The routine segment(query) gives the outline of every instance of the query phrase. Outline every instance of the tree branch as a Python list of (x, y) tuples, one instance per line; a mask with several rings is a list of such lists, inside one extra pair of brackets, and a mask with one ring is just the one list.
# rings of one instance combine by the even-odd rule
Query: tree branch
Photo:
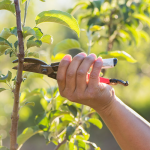
[(18, 56), (18, 69), (16, 82), (16, 86), (14, 92), (13, 90), (14, 94), (14, 99), (13, 110), (11, 118), (11, 122), (10, 139), (10, 150), (16, 150), (18, 148), (17, 141), (17, 133), (18, 127), (19, 113), (18, 115), (19, 109), (19, 100), (20, 88), (22, 80), (22, 74), (24, 58), (24, 46), (22, 30), (21, 21), (21, 12), (19, 2), (19, 0), (14, 0), (15, 7), (16, 13), (17, 30), (18, 37), (19, 53), (17, 56)]
[(56, 150), (58, 150), (60, 146), (64, 144), (67, 140), (66, 138), (60, 143), (59, 143), (55, 149)]

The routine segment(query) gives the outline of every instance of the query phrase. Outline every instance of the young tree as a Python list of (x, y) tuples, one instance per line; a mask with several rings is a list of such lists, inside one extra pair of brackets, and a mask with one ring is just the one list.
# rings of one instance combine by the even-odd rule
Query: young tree
[[(47, 34), (43, 34), (42, 30), (36, 25), (46, 22), (53, 22), (61, 24), (75, 31), (78, 37), (80, 37), (80, 29), (78, 24), (82, 25), (82, 21), (86, 19), (86, 25), (82, 31), (86, 32), (88, 40), (88, 50), (83, 50), (78, 40), (72, 39), (66, 39), (57, 44), (53, 50), (53, 55), (59, 57), (60, 53), (75, 49), (86, 52), (87, 54), (91, 54), (91, 48), (98, 42), (104, 39), (108, 41), (105, 52), (98, 52), (97, 55), (106, 58), (116, 57), (120, 60), (125, 60), (132, 63), (137, 61), (130, 55), (124, 51), (113, 50), (114, 43), (118, 44), (125, 41), (129, 45), (133, 43), (138, 44), (139, 38), (144, 38), (148, 37), (147, 33), (142, 30), (137, 28), (141, 22), (147, 22), (150, 26), (150, 21), (147, 16), (149, 9), (144, 7), (147, 6), (139, 2), (134, 2), (130, 0), (122, 2), (116, 0), (112, 1), (102, 0), (93, 0), (89, 2), (78, 2), (73, 9), (68, 10), (68, 13), (57, 10), (44, 11), (37, 15), (35, 22), (35, 27), (33, 28), (25, 26), (28, 8), (29, 6), (30, 0), (22, 0), (21, 2), (18, 0), (10, 1), (12, 0), (2, 0), (0, 3), (0, 10), (3, 9), (7, 10), (14, 14), (16, 18), (16, 27), (4, 28), (0, 34), (0, 55), (8, 54), (15, 59), (18, 57), (18, 63), (17, 76), (12, 80), (12, 74), (9, 70), (6, 76), (1, 73), (0, 82), (7, 84), (10, 89), (14, 94), (14, 100), (13, 111), (11, 116), (10, 143), (10, 150), (20, 149), (23, 144), (32, 136), (38, 133), (42, 134), (45, 138), (47, 144), (51, 142), (57, 145), (55, 150), (68, 149), (78, 149), (76, 148), (88, 149), (90, 145), (97, 150), (100, 149), (96, 144), (89, 141), (88, 140), (90, 136), (87, 130), (90, 126), (90, 122), (101, 129), (102, 125), (101, 121), (90, 114), (92, 114), (96, 112), (89, 107), (73, 103), (68, 101), (64, 98), (60, 97), (58, 90), (58, 87), (52, 87), (50, 93), (52, 98), (48, 99), (46, 98), (47, 90), (42, 88), (36, 89), (32, 91), (24, 91), (24, 97), (20, 93), (20, 89), (22, 82), (27, 75), (28, 74), (23, 73), (23, 67), (24, 57), (39, 57), (38, 53), (28, 51), (32, 46), (40, 47), (44, 42), (51, 45), (53, 41), (52, 36)], [(47, 101), (44, 112), (42, 112), (35, 117), (36, 126), (26, 128), (17, 138), (19, 113), (20, 105), (24, 106), (29, 105), (34, 106), (34, 102), (25, 102), (27, 98), (35, 94), (38, 94)], [(23, 23), (21, 20), (21, 16), (20, 3), (25, 5)], [(11, 35), (15, 35), (17, 39), (15, 43), (10, 43), (9, 38)], [(6, 149), (0, 142), (0, 149)], [(78, 22), (76, 20), (73, 16), (75, 14), (78, 18)], [(0, 88), (0, 92), (7, 90), (4, 88)], [(146, 5), (150, 1), (143, 0)], [(82, 10), (87, 12), (83, 14)]]

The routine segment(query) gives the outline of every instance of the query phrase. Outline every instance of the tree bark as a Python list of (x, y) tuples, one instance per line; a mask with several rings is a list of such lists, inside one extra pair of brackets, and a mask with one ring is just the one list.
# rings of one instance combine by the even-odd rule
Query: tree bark
[(22, 79), (22, 74), (24, 58), (24, 46), (22, 30), (21, 19), (21, 13), (20, 9), (19, 0), (14, 0), (15, 7), (16, 11), (16, 15), (17, 29), (18, 38), (19, 52), (17, 56), (18, 56), (18, 68), (17, 75), (16, 84), (15, 88), (13, 92), (14, 92), (14, 99), (13, 110), (11, 118), (11, 122), (10, 139), (10, 150), (16, 150), (18, 148), (17, 139), (18, 127), (19, 113), (18, 115), (19, 109), (19, 100), (20, 90)]

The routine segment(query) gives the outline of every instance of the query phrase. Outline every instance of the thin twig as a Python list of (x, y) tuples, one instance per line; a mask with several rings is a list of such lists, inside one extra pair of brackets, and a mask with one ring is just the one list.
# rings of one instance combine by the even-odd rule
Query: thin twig
[(25, 25), (26, 21), (27, 11), (29, 6), (30, 0), (29, 1), (28, 3), (26, 0), (25, 4), (25, 8), (24, 17), (23, 28)]
[(110, 38), (112, 34), (112, 19), (114, 18), (112, 18), (115, 11), (115, 10), (114, 8), (111, 12), (110, 16), (110, 20), (108, 26), (109, 39), (108, 40), (107, 50), (105, 51), (110, 51), (112, 49), (113, 45), (113, 41), (114, 42), (113, 40), (112, 42)]
[(58, 150), (62, 144), (63, 145), (67, 140), (66, 138), (60, 143), (59, 143), (55, 149), (56, 150)]
[(89, 40), (88, 45), (88, 51), (87, 55), (89, 55), (91, 51), (92, 41), (91, 35), (91, 31), (90, 30), (87, 32), (88, 42)]
[(25, 3), (25, 8), (24, 17), (23, 28), (25, 25), (26, 19), (28, 6), (27, 1)]
[(10, 150), (17, 150), (18, 147), (17, 142), (17, 133), (18, 127), (19, 113), (18, 115), (19, 107), (19, 100), (20, 88), (22, 80), (22, 74), (24, 58), (24, 46), (22, 30), (21, 21), (21, 13), (20, 9), (19, 0), (14, 0), (15, 7), (16, 13), (17, 30), (18, 37), (19, 53), (17, 56), (18, 56), (18, 69), (16, 82), (16, 86), (14, 92), (14, 99), (13, 110), (11, 118), (11, 122), (10, 139)]

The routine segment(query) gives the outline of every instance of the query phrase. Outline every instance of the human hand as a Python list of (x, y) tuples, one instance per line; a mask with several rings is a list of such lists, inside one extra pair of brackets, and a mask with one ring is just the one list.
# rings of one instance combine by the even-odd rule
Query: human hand
[[(80, 53), (73, 58), (69, 55), (66, 55), (62, 60), (60, 63), (57, 74), (57, 78), (59, 89), (61, 96), (65, 97), (70, 101), (82, 104), (87, 105), (95, 109), (96, 110), (103, 110), (107, 108), (112, 102), (115, 96), (114, 91), (114, 89), (109, 85), (102, 83), (99, 82), (99, 75), (103, 64), (102, 59), (101, 57), (97, 58), (95, 54), (91, 54), (87, 56), (86, 55), (85, 53)], [(89, 80), (87, 77), (88, 72), (90, 68), (93, 65), (90, 75)]]

